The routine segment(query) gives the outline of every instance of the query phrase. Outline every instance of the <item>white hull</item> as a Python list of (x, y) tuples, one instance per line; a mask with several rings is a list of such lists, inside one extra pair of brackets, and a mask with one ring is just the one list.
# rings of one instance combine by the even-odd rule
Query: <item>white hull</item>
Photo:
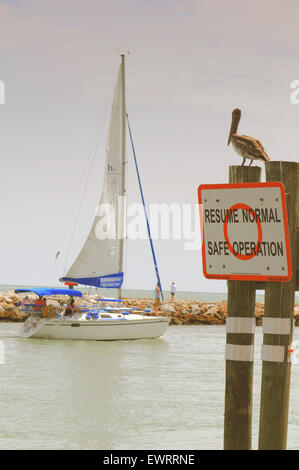
[(122, 340), (154, 338), (162, 336), (167, 328), (170, 319), (166, 317), (148, 317), (140, 315), (127, 315), (131, 318), (117, 319), (85, 320), (80, 320), (70, 319), (66, 320), (58, 319), (38, 319), (29, 317), (21, 327), (20, 336), (25, 338), (61, 339), (82, 340), (96, 340), (100, 341), (109, 340)]

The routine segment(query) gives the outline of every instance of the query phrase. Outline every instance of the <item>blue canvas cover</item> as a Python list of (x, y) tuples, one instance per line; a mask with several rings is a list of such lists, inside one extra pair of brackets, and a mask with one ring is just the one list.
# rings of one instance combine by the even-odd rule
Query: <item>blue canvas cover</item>
[(78, 278), (62, 277), (61, 280), (64, 281), (70, 281), (89, 286), (92, 286), (100, 288), (119, 288), (122, 286), (124, 274), (123, 272), (118, 273), (102, 276), (94, 277)]
[(42, 288), (17, 289), (16, 288), (15, 293), (22, 293), (31, 292), (35, 293), (40, 296), (47, 296), (60, 294), (61, 295), (66, 295), (71, 296), (82, 297), (82, 292), (76, 290), (70, 289), (49, 288), (44, 288), (40, 287)]

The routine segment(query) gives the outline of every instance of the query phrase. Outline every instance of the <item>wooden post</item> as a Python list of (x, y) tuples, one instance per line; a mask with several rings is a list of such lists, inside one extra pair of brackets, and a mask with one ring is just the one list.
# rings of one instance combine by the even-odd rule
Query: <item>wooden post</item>
[[(226, 344), (226, 375), (225, 398), (224, 443), (224, 450), (250, 450), (252, 437), (252, 407), (253, 361), (254, 328), (255, 322), (255, 282), (241, 281), (228, 281), (228, 310)], [(249, 166), (230, 166), (229, 171), (229, 183), (261, 182), (261, 168)]]
[(259, 440), (259, 449), (266, 450), (279, 450), (286, 449), (287, 441), (288, 416), (291, 364), (288, 351), (292, 341), (296, 274), (296, 219), (298, 215), (299, 206), (298, 202), (299, 196), (299, 164), (295, 162), (284, 162), (274, 161), (266, 163), (266, 178), (268, 182), (280, 181), (284, 184), (286, 193), (288, 220), (293, 274), (291, 282), (270, 282), (266, 284), (263, 326), (264, 331), (262, 357), (263, 361), (262, 370)]

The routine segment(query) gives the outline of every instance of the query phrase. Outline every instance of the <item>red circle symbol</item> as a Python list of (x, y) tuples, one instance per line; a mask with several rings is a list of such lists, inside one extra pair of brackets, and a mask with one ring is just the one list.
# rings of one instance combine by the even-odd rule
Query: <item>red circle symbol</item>
[[(241, 203), (237, 203), (229, 208), (223, 228), (224, 232), (224, 237), (227, 243), (229, 249), (232, 254), (239, 259), (244, 260), (248, 260), (256, 256), (258, 246), (260, 246), (262, 242), (262, 228), (261, 223), (259, 219), (256, 215), (253, 209), (249, 206), (245, 204)], [(250, 255), (242, 255), (235, 252), (229, 240), (228, 233), (228, 214), (229, 214), (238, 209), (244, 209), (254, 214), (254, 219), (257, 225), (258, 233), (258, 240), (255, 246)]]

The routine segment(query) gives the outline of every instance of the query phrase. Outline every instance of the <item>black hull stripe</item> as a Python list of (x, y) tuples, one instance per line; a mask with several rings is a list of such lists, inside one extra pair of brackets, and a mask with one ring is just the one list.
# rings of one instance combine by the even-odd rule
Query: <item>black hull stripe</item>
[[(100, 327), (104, 326), (106, 327), (111, 326), (115, 326), (115, 322), (114, 324), (109, 322), (110, 323), (101, 323), (100, 325), (96, 324), (87, 325), (85, 324), (69, 324), (71, 325), (65, 324), (52, 324), (54, 323), (49, 324), (45, 324), (42, 326), (52, 326), (71, 327), (86, 327), (91, 326)], [(166, 323), (166, 321), (157, 321), (153, 322), (149, 322), (145, 323), (143, 322), (139, 322), (127, 324), (123, 323), (117, 324), (119, 326), (124, 325), (126, 326), (151, 324)]]

